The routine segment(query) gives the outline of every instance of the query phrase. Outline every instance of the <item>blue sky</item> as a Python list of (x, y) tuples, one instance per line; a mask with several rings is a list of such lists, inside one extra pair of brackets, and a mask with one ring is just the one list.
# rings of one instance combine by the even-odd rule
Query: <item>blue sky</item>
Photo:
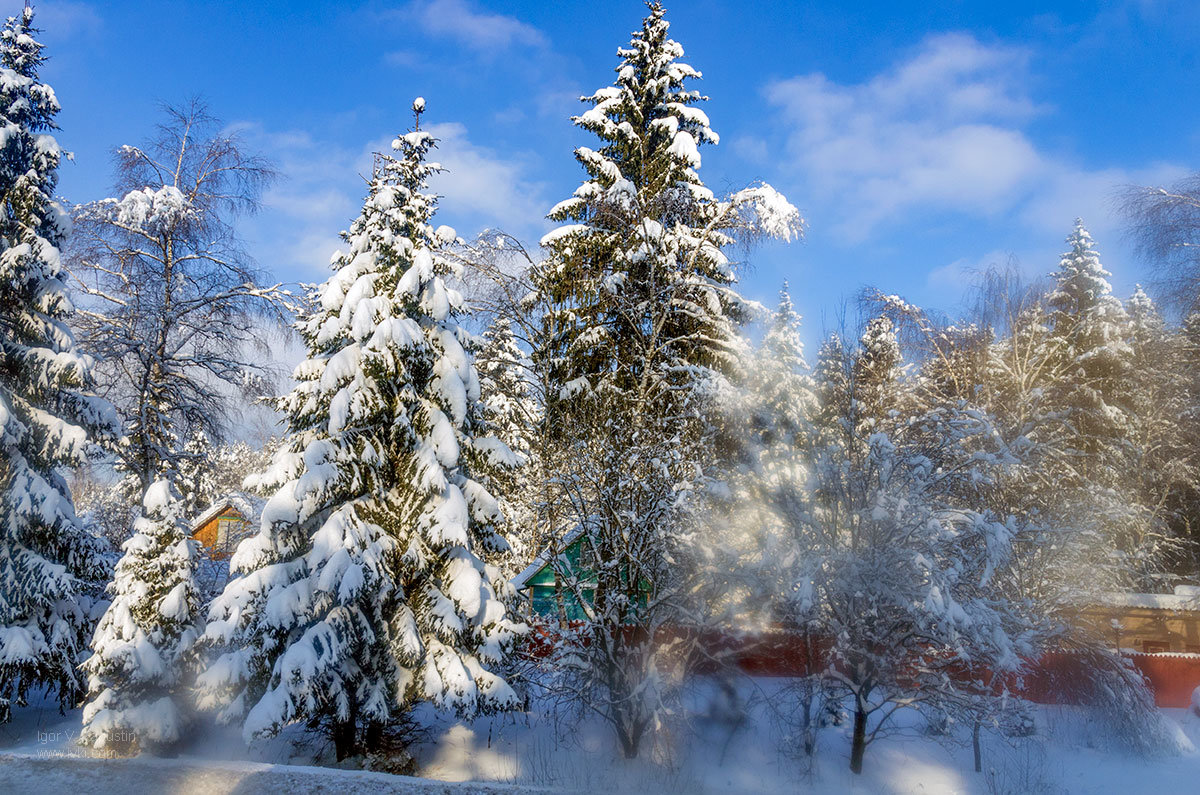
[[(698, 87), (712, 98), (706, 109), (723, 142), (705, 150), (701, 175), (719, 193), (762, 179), (783, 190), (809, 221), (808, 236), (801, 244), (769, 245), (753, 253), (743, 281), (747, 295), (768, 302), (786, 277), (812, 334), (833, 321), (838, 304), (869, 283), (924, 305), (953, 310), (973, 269), (1012, 258), (1033, 275), (1053, 269), (1074, 216), (1083, 216), (1122, 295), (1148, 273), (1130, 252), (1110, 197), (1120, 184), (1168, 182), (1200, 167), (1200, 3), (1167, 0), (1115, 3), (809, 3), (699, 0), (667, 4), (672, 33), (704, 76)], [(577, 187), (582, 175), (570, 152), (589, 139), (568, 122), (580, 96), (612, 81), (617, 49), (638, 25), (644, 6), (632, 1), (502, 3), (479, 0), (418, 0), (414, 2), (93, 2), (44, 0), (36, 5), (50, 61), (43, 72), (62, 102), (60, 141), (76, 158), (63, 168), (60, 191), (73, 202), (107, 195), (112, 148), (141, 140), (158, 119), (156, 105), (202, 95), (216, 113), (280, 166), (286, 178), (269, 192), (263, 214), (243, 225), (243, 235), (259, 261), (283, 280), (322, 280), (338, 234), (358, 211), (370, 154), (411, 124), (410, 101), (419, 94), (428, 100), (426, 120), (442, 139), (442, 218), (464, 236), (497, 225), (534, 243), (547, 228), (543, 212)], [(3, 10), (13, 14), (21, 3), (3, 0)]]

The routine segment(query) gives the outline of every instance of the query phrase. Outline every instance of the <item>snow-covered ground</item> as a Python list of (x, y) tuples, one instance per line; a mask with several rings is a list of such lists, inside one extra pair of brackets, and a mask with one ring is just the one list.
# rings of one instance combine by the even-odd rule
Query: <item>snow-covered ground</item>
[(311, 793), (497, 793), (529, 792), (529, 788), (477, 782), (458, 784), (386, 774), (325, 768), (241, 762), (205, 762), (153, 759), (101, 760), (72, 757), (56, 758), (0, 755), (0, 791), (7, 793), (69, 793), (73, 795), (131, 795), (135, 793), (168, 793), (216, 795), (267, 795)]
[(1193, 792), (1200, 778), (1200, 718), (1183, 710), (1164, 710), (1164, 716), (1178, 728), (1181, 751), (1147, 759), (1121, 750), (1105, 724), (1083, 709), (1037, 707), (1035, 734), (1016, 738), (984, 732), (984, 774), (974, 774), (969, 743), (930, 734), (921, 715), (909, 713), (894, 732), (869, 747), (863, 776), (853, 776), (846, 770), (849, 747), (846, 727), (831, 726), (820, 731), (816, 755), (809, 761), (788, 740), (789, 730), (779, 708), (785, 704), (778, 680), (762, 680), (742, 690), (749, 703), (748, 716), (739, 722), (725, 707), (706, 707), (706, 694), (698, 694), (692, 715), (673, 724), (665, 739), (632, 763), (619, 758), (602, 726), (558, 721), (547, 712), (497, 716), (466, 724), (442, 717), (416, 749), (421, 779), (313, 766), (313, 760), (328, 758), (328, 744), (297, 731), (245, 748), (236, 730), (214, 727), (195, 732), (176, 759), (97, 760), (76, 745), (80, 716), (77, 710), (62, 716), (49, 704), (15, 710), (13, 723), (0, 727), (0, 792), (177, 792), (181, 793), (334, 792), (500, 792), (547, 791), (690, 793), (978, 793), (982, 795), (1040, 793)]

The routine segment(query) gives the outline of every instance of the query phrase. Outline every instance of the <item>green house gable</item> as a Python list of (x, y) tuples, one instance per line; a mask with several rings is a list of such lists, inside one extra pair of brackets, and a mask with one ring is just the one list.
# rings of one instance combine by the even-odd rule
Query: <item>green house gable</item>
[[(517, 587), (529, 595), (531, 614), (547, 618), (558, 618), (560, 613), (555, 583), (555, 567), (552, 560), (536, 562), (526, 573), (522, 584)], [(558, 557), (558, 571), (569, 577), (572, 573), (577, 579), (584, 599), (590, 606), (595, 587), (596, 577), (594, 569), (582, 566), (583, 538), (574, 538)], [(573, 588), (564, 583), (561, 590), (563, 618), (569, 621), (583, 620), (587, 617), (577, 598)]]
[[(561, 590), (561, 617), (568, 621), (586, 620), (586, 613), (577, 596), (577, 591), (587, 606), (592, 606), (597, 582), (596, 571), (584, 547), (583, 538), (576, 533), (558, 556), (557, 568), (561, 581), (561, 589), (556, 589), (554, 560), (539, 559), (514, 579), (514, 586), (528, 597), (531, 614), (550, 619), (560, 618), (559, 590)], [(639, 604), (643, 606), (648, 602), (649, 584), (643, 583), (639, 595)], [(572, 588), (571, 580), (578, 584)]]

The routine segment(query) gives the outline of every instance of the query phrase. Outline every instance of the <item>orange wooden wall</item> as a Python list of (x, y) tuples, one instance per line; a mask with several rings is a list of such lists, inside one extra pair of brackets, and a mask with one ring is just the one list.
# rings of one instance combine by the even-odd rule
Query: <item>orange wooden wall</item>
[(223, 519), (233, 519), (243, 521), (242, 515), (232, 508), (227, 508), (194, 531), (192, 536), (208, 549), (213, 550), (217, 543), (218, 537), (219, 522)]

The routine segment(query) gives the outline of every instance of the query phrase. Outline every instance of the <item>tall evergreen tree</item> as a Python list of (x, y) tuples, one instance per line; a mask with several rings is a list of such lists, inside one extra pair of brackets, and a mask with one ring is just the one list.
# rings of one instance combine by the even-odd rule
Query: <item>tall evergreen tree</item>
[(890, 413), (899, 407), (901, 392), (898, 382), (900, 377), (901, 353), (894, 323), (888, 316), (882, 315), (868, 321), (862, 335), (852, 370), (852, 389), (856, 407), (853, 413), (858, 417), (860, 434), (864, 439), (873, 428), (886, 421)]
[[(1180, 430), (1179, 443), (1186, 446), (1192, 452), (1188, 459), (1192, 465), (1200, 466), (1200, 414), (1200, 312), (1193, 312), (1188, 314), (1174, 336), (1174, 345), (1178, 354), (1173, 359), (1179, 364), (1177, 374), (1183, 394), (1182, 398), (1183, 408), (1178, 424)], [(1178, 513), (1183, 520), (1184, 533), (1193, 543), (1193, 559), (1200, 559), (1200, 485), (1200, 478), (1194, 478), (1190, 489), (1181, 494)]]
[(92, 643), (93, 654), (84, 665), (89, 678), (90, 700), (84, 710), (81, 743), (129, 753), (148, 746), (176, 743), (188, 721), (189, 694), (185, 693), (184, 656), (190, 651), (200, 629), (200, 599), (195, 577), (198, 543), (190, 537), (190, 527), (183, 515), (183, 503), (170, 475), (156, 480), (146, 492), (141, 515), (133, 524), (133, 534), (123, 545), (124, 552), (109, 588), (112, 601), (98, 625)]
[(1148, 529), (1144, 541), (1160, 546), (1161, 554), (1150, 554), (1160, 564), (1168, 564), (1178, 573), (1188, 574), (1194, 559), (1184, 548), (1184, 540), (1194, 538), (1200, 462), (1197, 442), (1200, 438), (1193, 413), (1195, 405), (1190, 398), (1188, 343), (1185, 330), (1168, 328), (1152, 299), (1139, 285), (1125, 306), (1128, 319), (1127, 342), (1130, 348), (1129, 373), (1120, 385), (1123, 405), (1128, 406), (1129, 426), (1126, 442), (1132, 464), (1127, 471), (1132, 497), (1144, 507)]
[(1073, 231), (1066, 240), (1071, 249), (1063, 255), (1058, 270), (1054, 275), (1054, 287), (1047, 298), (1051, 334), (1060, 344), (1060, 354), (1065, 360), (1065, 375), (1051, 385), (1051, 400), (1056, 408), (1064, 413), (1069, 435), (1066, 444), (1076, 453), (1075, 484), (1088, 480), (1109, 485), (1125, 475), (1121, 439), (1128, 429), (1128, 407), (1121, 404), (1121, 385), (1129, 370), (1130, 350), (1126, 334), (1127, 316), (1120, 300), (1114, 296), (1108, 279), (1110, 275), (1102, 266), (1091, 237), (1081, 220), (1077, 220)]
[(1049, 514), (1063, 522), (1090, 527), (1096, 538), (1096, 567), (1108, 570), (1110, 579), (1149, 591), (1160, 587), (1168, 562), (1179, 550), (1165, 523), (1162, 508), (1150, 499), (1139, 474), (1138, 425), (1133, 369), (1135, 354), (1132, 344), (1154, 324), (1149, 308), (1135, 303), (1137, 330), (1119, 299), (1115, 297), (1090, 235), (1077, 219), (1047, 298), (1049, 335), (1047, 341), (1052, 358), (1058, 359), (1044, 392), (1043, 442), (1052, 452), (1043, 463), (1045, 477), (1038, 493)]
[(529, 474), (536, 470), (534, 437), (541, 418), (541, 409), (533, 397), (529, 378), (531, 362), (519, 345), (510, 320), (501, 316), (496, 318), (484, 333), (476, 357), (481, 399), (488, 432), (500, 439), (519, 459), (520, 466), (500, 468), (493, 475), (495, 496), (499, 499), (510, 529), (506, 537), (513, 548), (510, 575), (522, 570), (541, 549), (541, 540), (535, 536), (537, 498), (528, 481)]
[(532, 279), (546, 313), (538, 356), (556, 384), (547, 398), (548, 422), (564, 451), (561, 480), (585, 554), (599, 570), (594, 590), (573, 571), (560, 572), (575, 601), (589, 604), (587, 660), (568, 687), (612, 723), (625, 754), (633, 757), (661, 708), (661, 693), (641, 685), (657, 665), (653, 629), (682, 606), (685, 545), (702, 510), (707, 491), (721, 464), (714, 395), (727, 387), (746, 350), (739, 329), (749, 310), (735, 288), (735, 270), (723, 250), (742, 231), (790, 238), (801, 230), (799, 215), (777, 192), (763, 184), (719, 201), (699, 178), (700, 146), (718, 142), (706, 114), (694, 105), (705, 98), (684, 85), (701, 74), (680, 60), (683, 48), (669, 37), (664, 8), (656, 1), (628, 46), (620, 50), (616, 82), (583, 100), (593, 106), (573, 121), (603, 142), (598, 151), (582, 146), (575, 153), (589, 177), (574, 194), (551, 210), (550, 218), (565, 224), (542, 239), (548, 256)]
[(755, 390), (761, 397), (765, 412), (759, 423), (765, 428), (770, 423), (768, 444), (780, 444), (781, 456), (789, 457), (797, 447), (815, 408), (815, 398), (800, 335), (801, 318), (794, 308), (787, 281), (779, 293), (779, 302), (771, 318), (762, 342), (752, 381), (756, 382)]
[(244, 735), (249, 740), (300, 720), (329, 723), (341, 758), (359, 749), (358, 724), (366, 724), (368, 749), (378, 741), (383, 726), (405, 715), (419, 699), (464, 712), (509, 708), (517, 702), (512, 688), (488, 668), (501, 664), (518, 631), (493, 591), (500, 572), (486, 561), (508, 548), (498, 531), (501, 509), (478, 472), (515, 463), (513, 454), (496, 438), (483, 436), (478, 378), (459, 319), (464, 299), (444, 282), (450, 265), (441, 250), (454, 233), (430, 226), (436, 203), (426, 184), (439, 167), (425, 160), (436, 140), (418, 126), (424, 100), (416, 101), (417, 127), (391, 143), (398, 155), (381, 157), (361, 213), (345, 237), (350, 250), (337, 256), (334, 275), (320, 288), (317, 307), (298, 324), (310, 355), (296, 370), (297, 386), (279, 404), (289, 421), (290, 439), (263, 480), (278, 487), (264, 510), (260, 534), (244, 541), (231, 561), (235, 577), (212, 605), (204, 642), (219, 653), (199, 681), (204, 703), (222, 706), (227, 720), (245, 714)]
[(839, 419), (846, 410), (845, 405), (851, 398), (851, 381), (847, 347), (840, 334), (832, 333), (820, 345), (813, 371), (813, 385), (816, 402), (812, 434), (826, 436), (838, 431)]
[(757, 616), (765, 622), (778, 622), (778, 599), (782, 590), (786, 590), (779, 541), (783, 533), (782, 520), (806, 489), (809, 472), (807, 452), (815, 417), (816, 399), (800, 336), (800, 322), (785, 281), (776, 308), (769, 317), (764, 335), (753, 356), (754, 366), (746, 370), (740, 405), (729, 423), (741, 437), (746, 450), (735, 463), (730, 481), (735, 493), (728, 521), (713, 523), (706, 544), (714, 553), (727, 548), (737, 558), (735, 563), (718, 562), (712, 576), (720, 577), (722, 568), (737, 581), (732, 591), (744, 595), (736, 604), (737, 618), (746, 622)]
[(0, 722), (9, 718), (11, 703), (22, 704), (29, 686), (47, 685), (65, 706), (75, 703), (82, 686), (76, 669), (88, 629), (87, 589), (108, 575), (97, 541), (80, 528), (61, 469), (82, 463), (89, 439), (114, 438), (118, 430), (110, 406), (87, 393), (90, 361), (76, 347), (66, 322), (73, 310), (64, 282), (59, 248), (69, 224), (53, 197), (62, 151), (51, 134), (59, 106), (52, 89), (37, 78), (44, 59), (29, 7), (19, 16), (9, 18), (0, 34), (0, 243)]

